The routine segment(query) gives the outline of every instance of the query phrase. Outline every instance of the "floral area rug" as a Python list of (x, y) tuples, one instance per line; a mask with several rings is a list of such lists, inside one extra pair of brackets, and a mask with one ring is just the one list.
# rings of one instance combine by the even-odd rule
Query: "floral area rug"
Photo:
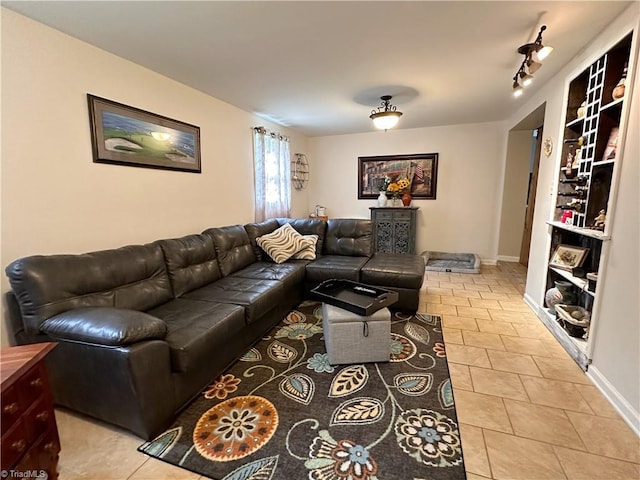
[(391, 362), (333, 366), (329, 365), (323, 337), (321, 303), (305, 302), (208, 387), (177, 419), (170, 429), (138, 448), (146, 454), (215, 480), (421, 480), (456, 480), (465, 478), (460, 438), (439, 317), (434, 315), (396, 315), (392, 317)]

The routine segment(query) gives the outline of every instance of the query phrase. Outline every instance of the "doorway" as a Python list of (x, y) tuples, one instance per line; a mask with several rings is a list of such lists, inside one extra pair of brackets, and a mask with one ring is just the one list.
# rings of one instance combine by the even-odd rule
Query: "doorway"
[(519, 263), (527, 267), (529, 254), (538, 175), (538, 170), (543, 140), (542, 135), (544, 116), (546, 104), (542, 104), (509, 131), (503, 192), (498, 255), (498, 260)]

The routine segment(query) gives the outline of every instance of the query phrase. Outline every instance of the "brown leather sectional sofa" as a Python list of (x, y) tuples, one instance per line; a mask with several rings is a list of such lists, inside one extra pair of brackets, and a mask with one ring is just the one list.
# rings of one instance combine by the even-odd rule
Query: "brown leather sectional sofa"
[[(60, 343), (47, 358), (47, 366), (56, 404), (125, 428), (148, 440), (169, 424), (177, 412), (306, 297), (312, 287), (329, 278), (344, 278), (396, 290), (400, 299), (395, 308), (416, 311), (424, 273), (424, 262), (421, 256), (374, 254), (372, 250), (372, 229), (370, 220), (350, 219), (272, 219), (263, 222), (206, 229), (203, 233), (87, 254), (35, 256), (15, 260), (6, 269), (13, 291), (8, 294), (9, 324), (17, 344), (53, 341)], [(257, 244), (256, 238), (273, 231), (288, 222), (302, 235), (318, 235), (315, 260), (294, 260), (276, 265)]]

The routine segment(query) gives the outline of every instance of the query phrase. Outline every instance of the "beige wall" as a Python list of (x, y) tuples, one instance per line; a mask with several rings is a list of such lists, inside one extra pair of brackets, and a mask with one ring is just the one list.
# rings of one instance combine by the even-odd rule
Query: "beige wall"
[[(91, 46), (6, 9), (2, 9), (2, 232), (1, 263), (3, 267), (16, 258), (30, 254), (78, 253), (200, 232), (208, 227), (253, 221), (252, 127), (257, 125), (274, 126), (246, 112), (139, 66)], [(157, 170), (92, 163), (87, 100), (87, 92), (199, 126), (201, 130), (202, 174)], [(306, 191), (293, 193), (294, 216), (306, 215), (308, 209)], [(306, 152), (306, 138), (279, 127), (274, 127), (292, 138), (291, 152)], [(2, 322), (2, 345), (7, 343), (5, 326)], [(8, 282), (2, 274), (2, 293), (8, 289)]]
[(498, 259), (508, 261), (519, 261), (525, 218), (528, 184), (531, 160), (533, 138), (531, 129), (523, 131), (510, 131), (508, 135), (507, 155), (506, 156), (499, 238)]
[(376, 200), (357, 200), (358, 156), (368, 156), (423, 153), (439, 153), (437, 200), (414, 200), (412, 205), (420, 207), (418, 219), (417, 253), (427, 250), (478, 253), (485, 262), (495, 262), (497, 253), (497, 238), (500, 191), (502, 187), (502, 173), (505, 143), (500, 122), (385, 131), (358, 134), (310, 138), (308, 146), (315, 164), (310, 183), (309, 202), (326, 205), (329, 216), (369, 218), (369, 206), (376, 206)]

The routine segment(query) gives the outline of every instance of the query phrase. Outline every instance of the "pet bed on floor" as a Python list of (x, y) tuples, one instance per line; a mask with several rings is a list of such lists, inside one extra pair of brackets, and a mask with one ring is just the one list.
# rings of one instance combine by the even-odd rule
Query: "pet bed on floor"
[(451, 253), (431, 251), (426, 251), (421, 254), (424, 258), (426, 266), (426, 270), (431, 271), (437, 271), (459, 273), (480, 273), (480, 256), (470, 253)]

